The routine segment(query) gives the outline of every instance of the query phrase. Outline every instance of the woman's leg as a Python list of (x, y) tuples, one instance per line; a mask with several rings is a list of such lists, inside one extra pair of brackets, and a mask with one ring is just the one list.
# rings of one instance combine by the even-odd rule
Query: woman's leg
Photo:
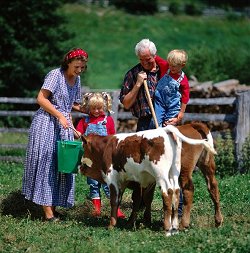
[(45, 219), (50, 219), (54, 217), (54, 213), (53, 208), (52, 206), (42, 206), (43, 208), (44, 213), (45, 217)]

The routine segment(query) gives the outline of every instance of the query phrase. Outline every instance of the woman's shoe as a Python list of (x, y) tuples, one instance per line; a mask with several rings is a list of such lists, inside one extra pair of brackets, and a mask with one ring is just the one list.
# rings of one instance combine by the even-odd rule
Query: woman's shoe
[(54, 211), (54, 216), (57, 218), (61, 219), (63, 215), (60, 213), (56, 211)]
[(54, 216), (50, 218), (45, 218), (45, 221), (53, 223), (59, 222), (61, 220), (57, 217)]

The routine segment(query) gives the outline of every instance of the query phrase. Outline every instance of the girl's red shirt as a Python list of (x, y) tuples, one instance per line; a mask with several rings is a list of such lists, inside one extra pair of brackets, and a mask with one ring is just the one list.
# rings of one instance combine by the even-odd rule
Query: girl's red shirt
[[(103, 121), (106, 115), (102, 114), (104, 115), (102, 115), (98, 117), (89, 116), (89, 122), (87, 122), (86, 123), (85, 118), (80, 119), (80, 120), (77, 125), (76, 128), (77, 131), (81, 132), (81, 134), (83, 134), (87, 131), (86, 130), (89, 123), (93, 124), (97, 124), (98, 122)], [(107, 130), (107, 134), (110, 135), (115, 134), (115, 124), (113, 118), (111, 116), (107, 116), (107, 125), (106, 123)]]

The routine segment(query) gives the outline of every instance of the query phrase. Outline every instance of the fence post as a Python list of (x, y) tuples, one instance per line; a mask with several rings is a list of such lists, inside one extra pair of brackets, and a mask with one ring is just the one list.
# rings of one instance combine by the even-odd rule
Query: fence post
[(118, 90), (114, 90), (116, 91), (113, 91), (111, 95), (112, 97), (113, 102), (112, 103), (112, 111), (115, 113), (113, 114), (112, 115), (113, 119), (114, 119), (115, 124), (115, 128), (117, 131), (118, 123), (117, 125), (118, 121), (118, 117), (119, 103), (120, 103), (119, 99), (119, 95), (120, 91)]
[(246, 139), (250, 134), (250, 91), (243, 91), (245, 92), (240, 92), (237, 94), (236, 111), (238, 113), (237, 117), (236, 130), (235, 142), (236, 148), (236, 154), (238, 165), (238, 169), (240, 169), (240, 155), (242, 147)]

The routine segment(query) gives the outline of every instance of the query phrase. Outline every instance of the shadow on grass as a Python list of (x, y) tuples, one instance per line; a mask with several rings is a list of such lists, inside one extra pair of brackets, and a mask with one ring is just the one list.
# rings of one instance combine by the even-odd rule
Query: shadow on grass
[[(86, 226), (97, 227), (102, 227), (107, 228), (109, 222), (110, 212), (110, 208), (109, 201), (103, 201), (102, 206), (102, 211), (100, 217), (92, 217), (93, 206), (90, 200), (86, 199), (86, 200), (79, 204), (78, 204), (71, 208), (58, 208), (58, 210), (61, 214), (62, 220), (72, 222), (76, 222), (82, 224)], [(25, 199), (20, 190), (17, 191), (11, 192), (8, 196), (3, 199), (0, 199), (0, 211), (1, 215), (10, 215), (15, 218), (20, 219), (26, 218), (28, 217), (32, 220), (43, 220), (43, 211), (41, 206), (36, 204), (31, 201)], [(143, 222), (143, 218), (139, 216), (134, 227), (135, 228), (126, 228), (126, 222), (128, 221), (129, 215), (131, 211), (131, 203), (123, 202), (121, 206), (122, 211), (127, 215), (126, 219), (118, 219), (116, 227), (120, 229), (133, 230), (140, 229), (144, 227)], [(154, 231), (158, 231), (162, 228), (162, 224), (161, 217), (157, 217), (157, 221), (155, 220), (149, 229)], [(157, 212), (157, 216), (159, 216), (159, 212)], [(143, 212), (141, 209), (141, 215)], [(153, 210), (153, 216), (155, 215)]]
[[(1, 215), (10, 215), (17, 219), (21, 219), (29, 217), (32, 220), (42, 220), (44, 216), (43, 211), (41, 206), (34, 203), (28, 200), (22, 195), (21, 190), (16, 191), (12, 192), (6, 197), (0, 200), (0, 211)], [(61, 213), (62, 220), (67, 221), (75, 221), (86, 225), (87, 226), (98, 227), (102, 226), (106, 228), (109, 223), (109, 217), (110, 213), (109, 208), (109, 203), (104, 201), (103, 205), (101, 217), (94, 217), (90, 214), (92, 214), (93, 206), (91, 201), (85, 200), (84, 202), (75, 206), (71, 208), (60, 208), (56, 209)], [(123, 227), (125, 223), (125, 220), (119, 220), (118, 225)]]
[(1, 205), (0, 209), (2, 215), (10, 215), (14, 217), (15, 218), (21, 219), (27, 217), (31, 217), (29, 218), (33, 220), (38, 219), (42, 219), (43, 217), (43, 211), (41, 207), (42, 206), (37, 205), (34, 203), (25, 199), (20, 190), (17, 191), (13, 192), (12, 192), (5, 198), (1, 200)]

